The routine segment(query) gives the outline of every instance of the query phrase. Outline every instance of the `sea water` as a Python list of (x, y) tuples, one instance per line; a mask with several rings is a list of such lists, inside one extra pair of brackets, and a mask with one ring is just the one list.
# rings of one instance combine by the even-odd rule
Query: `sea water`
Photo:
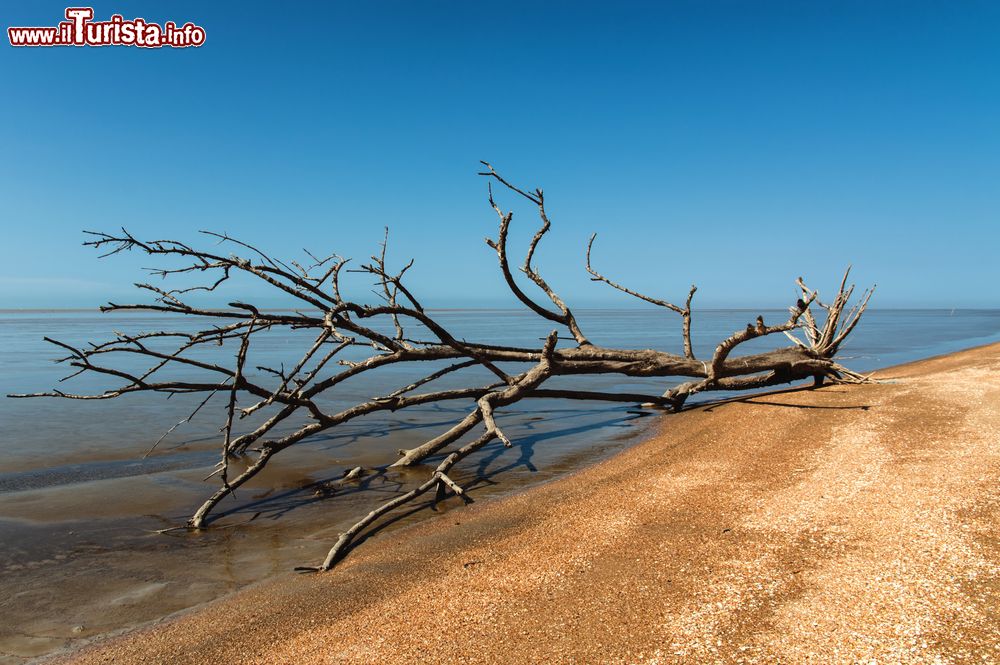
[[(328, 496), (316, 489), (354, 466), (378, 467), (395, 458), (397, 449), (412, 447), (442, 432), (475, 407), (459, 401), (376, 415), (326, 431), (277, 455), (260, 477), (218, 506), (219, 524), (237, 525), (200, 534), (156, 531), (181, 524), (217, 485), (206, 477), (219, 457), (224, 399), (217, 396), (191, 421), (160, 437), (188, 416), (203, 396), (139, 394), (111, 400), (0, 399), (0, 664), (47, 653), (86, 638), (147, 621), (209, 600), (244, 585), (321, 559), (339, 531), (364, 512), (426, 477), (426, 467), (390, 473)], [(655, 412), (620, 403), (526, 400), (499, 413), (500, 424), (515, 443), (509, 450), (494, 442), (453, 474), (478, 499), (551, 478), (601, 458), (643, 437)], [(166, 328), (194, 331), (205, 322), (139, 313), (102, 314), (86, 311), (0, 311), (0, 394), (51, 390), (91, 393), (118, 386), (117, 379), (84, 375), (60, 384), (72, 368), (52, 362), (66, 352), (42, 341), (47, 336), (75, 345), (112, 338), (115, 331), (136, 332)], [(882, 310), (870, 310), (841, 350), (842, 363), (861, 372), (1000, 340), (1000, 310)], [(577, 313), (583, 330), (596, 345), (681, 352), (679, 316), (647, 310), (585, 310)], [(529, 313), (500, 310), (451, 310), (432, 313), (456, 338), (537, 348), (553, 325)], [(321, 399), (323, 408), (331, 412), (403, 386), (443, 365), (410, 362), (352, 378)], [(716, 343), (762, 314), (769, 325), (786, 319), (785, 311), (706, 310), (693, 313), (696, 355), (708, 359)], [(312, 341), (308, 331), (279, 330), (261, 336), (246, 366), (254, 376), (264, 377), (258, 366), (291, 367)], [(668, 379), (636, 379), (604, 374), (596, 377), (556, 377), (544, 386), (660, 394), (674, 383)], [(475, 368), (428, 385), (428, 389), (489, 384), (493, 375)], [(738, 353), (757, 352), (789, 343), (780, 335), (742, 345)], [(233, 346), (197, 350), (200, 359), (232, 363)], [(398, 526), (436, 513), (421, 504), (395, 521)], [(129, 357), (122, 367), (139, 370), (139, 357)], [(198, 377), (187, 371), (172, 376)], [(451, 503), (441, 510), (461, 510)]]

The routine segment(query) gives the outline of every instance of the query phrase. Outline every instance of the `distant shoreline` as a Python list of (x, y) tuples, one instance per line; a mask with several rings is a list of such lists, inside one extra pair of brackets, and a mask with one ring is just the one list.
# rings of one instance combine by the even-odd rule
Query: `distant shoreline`
[[(39, 313), (96, 313), (112, 315), (133, 315), (137, 313), (149, 313), (166, 317), (187, 316), (182, 314), (137, 310), (110, 312), (102, 313), (99, 305), (94, 307), (62, 308), (0, 308), (0, 314)], [(1000, 311), (1000, 307), (996, 308), (952, 307), (873, 307), (867, 311), (872, 312), (886, 311), (893, 312), (992, 312)], [(533, 314), (523, 308), (513, 307), (509, 308), (493, 307), (474, 308), (470, 307), (426, 307), (427, 312), (477, 312), (524, 313), (528, 315)], [(693, 312), (745, 312), (760, 313), (787, 311), (787, 307), (773, 306), (756, 308), (748, 307), (714, 307), (694, 308)], [(630, 307), (582, 307), (575, 310), (582, 312), (647, 312), (651, 310), (638, 306)], [(263, 308), (259, 311), (268, 312), (292, 312), (299, 311), (303, 308)], [(231, 311), (235, 314), (244, 310), (218, 308), (218, 311)]]

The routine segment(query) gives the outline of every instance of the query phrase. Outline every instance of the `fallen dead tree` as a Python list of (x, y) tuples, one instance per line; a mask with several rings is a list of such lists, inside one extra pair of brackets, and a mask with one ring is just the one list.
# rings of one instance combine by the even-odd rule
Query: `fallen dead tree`
[[(456, 464), (496, 439), (509, 448), (513, 443), (495, 421), (495, 412), (523, 400), (546, 398), (647, 403), (678, 411), (694, 393), (756, 389), (802, 380), (852, 382), (865, 380), (834, 360), (841, 345), (857, 325), (872, 294), (870, 289), (849, 309), (854, 286), (848, 286), (846, 273), (833, 300), (824, 304), (800, 278), (797, 283), (800, 295), (784, 321), (767, 323), (762, 316), (720, 342), (710, 357), (697, 358), (691, 342), (693, 285), (682, 305), (642, 294), (604, 276), (592, 266), (593, 236), (586, 248), (586, 268), (593, 280), (680, 315), (684, 351), (680, 355), (657, 350), (608, 348), (588, 338), (570, 308), (540, 275), (534, 256), (550, 225), (542, 190), (522, 191), (485, 163), (490, 205), (499, 219), (499, 234), (486, 242), (495, 251), (506, 286), (527, 309), (553, 325), (553, 330), (537, 348), (502, 346), (458, 339), (427, 311), (403, 281), (413, 261), (394, 272), (386, 265), (386, 247), (354, 271), (373, 277), (381, 303), (364, 304), (342, 296), (341, 281), (349, 261), (336, 255), (288, 264), (226, 234), (207, 234), (244, 252), (244, 256), (201, 250), (175, 240), (142, 241), (128, 233), (94, 233), (86, 245), (107, 251), (101, 257), (131, 250), (182, 261), (179, 267), (152, 270), (157, 276), (207, 276), (203, 284), (173, 289), (137, 284), (154, 298), (146, 304), (107, 304), (101, 311), (141, 310), (218, 321), (195, 332), (160, 330), (129, 335), (119, 332), (114, 339), (80, 348), (46, 337), (69, 354), (60, 360), (81, 372), (122, 380), (121, 386), (94, 395), (56, 391), (10, 396), (102, 400), (143, 392), (204, 395), (195, 413), (217, 394), (225, 399), (220, 461), (209, 478), (218, 477), (219, 486), (191, 516), (186, 529), (209, 528), (210, 515), (217, 504), (259, 473), (280, 452), (326, 430), (371, 414), (448, 401), (469, 404), (465, 416), (421, 445), (402, 451), (380, 469), (421, 464), (433, 456), (443, 455), (418, 486), (377, 507), (341, 535), (316, 570), (329, 570), (368, 527), (395, 509), (426, 494), (468, 496), (449, 475)], [(323, 400), (349, 379), (397, 363), (448, 362), (419, 379), (333, 413), (323, 409)], [(252, 277), (295, 299), (302, 309), (293, 313), (266, 311), (246, 302), (230, 302), (228, 308), (203, 308), (187, 304), (192, 292), (211, 293), (237, 273)], [(493, 184), (529, 202), (542, 222), (528, 245), (520, 270), (544, 298), (533, 298), (522, 288), (511, 265), (507, 242), (514, 212), (505, 212), (494, 199)], [(610, 374), (632, 377), (681, 377), (686, 380), (658, 395), (544, 388), (545, 382), (553, 376)], [(314, 331), (312, 341), (292, 368), (246, 368), (248, 354), (260, 334), (278, 328)], [(493, 381), (460, 388), (431, 390), (428, 384), (471, 368), (487, 369)], [(777, 334), (787, 335), (792, 344), (769, 352), (738, 356), (733, 353), (746, 341)], [(191, 353), (202, 346), (227, 344), (234, 348), (231, 362), (215, 363)], [(110, 361), (125, 355), (146, 358), (149, 366), (141, 373), (126, 371)], [(202, 378), (181, 380), (166, 375), (170, 367)], [(368, 349), (364, 360), (347, 360), (345, 350)], [(415, 339), (406, 333), (415, 323), (430, 339)], [(304, 415), (304, 422), (281, 436), (274, 433)], [(233, 425), (246, 418), (253, 426), (238, 435)], [(365, 471), (358, 467), (346, 472), (345, 481), (359, 477)], [(234, 471), (230, 464), (237, 458), (247, 461)]]

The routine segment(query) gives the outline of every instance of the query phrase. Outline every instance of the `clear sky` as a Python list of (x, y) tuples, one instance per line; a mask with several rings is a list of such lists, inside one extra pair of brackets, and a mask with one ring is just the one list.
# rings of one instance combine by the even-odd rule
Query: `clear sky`
[[(541, 271), (572, 305), (630, 305), (583, 272), (583, 251), (590, 232), (600, 233), (594, 259), (609, 276), (662, 297), (681, 299), (693, 281), (702, 307), (789, 305), (796, 275), (828, 290), (846, 264), (854, 263), (858, 283), (879, 282), (876, 306), (1000, 307), (1000, 2), (576, 2), (96, 2), (95, 15), (197, 23), (207, 29), (207, 44), (197, 49), (78, 48), (20, 49), (0, 44), (0, 220), (0, 307), (87, 307), (126, 297), (146, 258), (98, 259), (81, 245), (81, 230), (126, 227), (137, 235), (198, 241), (197, 229), (226, 231), (291, 258), (303, 247), (366, 258), (390, 225), (390, 257), (416, 257), (412, 284), (429, 306), (512, 306), (483, 238), (497, 231), (476, 162), (486, 158), (519, 184), (544, 187), (555, 228), (539, 254)], [(66, 4), (2, 1), (3, 25), (56, 25)], [(513, 242), (523, 244), (535, 228), (530, 209), (518, 207)]]

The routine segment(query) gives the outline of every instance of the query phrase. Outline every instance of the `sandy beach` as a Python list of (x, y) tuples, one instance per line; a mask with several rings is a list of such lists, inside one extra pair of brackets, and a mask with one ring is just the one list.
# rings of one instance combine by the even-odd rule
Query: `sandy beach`
[(176, 617), (59, 658), (59, 662), (99, 663), (580, 662), (720, 663), (821, 662), (983, 663), (1000, 661), (1000, 486), (1000, 345), (992, 345), (879, 372), (879, 384), (775, 392), (665, 416), (655, 437), (588, 469), (508, 497), (454, 509), (418, 525), (369, 539), (330, 574), (282, 577)]

